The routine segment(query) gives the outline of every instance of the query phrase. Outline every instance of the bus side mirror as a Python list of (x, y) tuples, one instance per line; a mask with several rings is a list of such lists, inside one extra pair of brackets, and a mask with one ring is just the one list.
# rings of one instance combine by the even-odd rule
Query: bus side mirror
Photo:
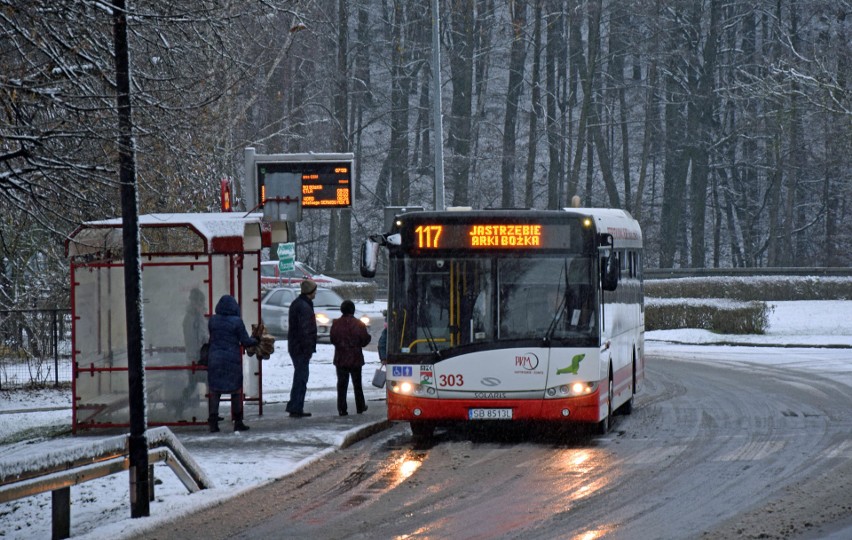
[(361, 252), (360, 273), (362, 277), (369, 278), (375, 277), (377, 267), (379, 243), (369, 239), (362, 243), (360, 251)]
[(619, 263), (618, 258), (612, 251), (609, 256), (604, 258), (601, 270), (601, 278), (602, 288), (606, 291), (613, 291), (617, 289), (619, 278)]

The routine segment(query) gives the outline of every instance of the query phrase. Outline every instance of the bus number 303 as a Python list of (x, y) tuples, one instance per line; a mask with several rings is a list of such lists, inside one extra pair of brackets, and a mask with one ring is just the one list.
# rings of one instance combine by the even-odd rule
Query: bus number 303
[(439, 382), (441, 387), (459, 387), (464, 385), (463, 377), (460, 373), (456, 375), (441, 375), (439, 378)]

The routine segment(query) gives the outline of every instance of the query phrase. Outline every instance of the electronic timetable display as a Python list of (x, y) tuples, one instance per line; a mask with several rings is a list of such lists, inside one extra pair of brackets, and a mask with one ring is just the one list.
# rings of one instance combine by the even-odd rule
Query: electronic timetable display
[(351, 207), (352, 161), (316, 161), (308, 162), (296, 161), (291, 162), (257, 163), (257, 180), (261, 201), (267, 201), (266, 182), (282, 175), (294, 176), (301, 181), (301, 207), (306, 208), (346, 208)]

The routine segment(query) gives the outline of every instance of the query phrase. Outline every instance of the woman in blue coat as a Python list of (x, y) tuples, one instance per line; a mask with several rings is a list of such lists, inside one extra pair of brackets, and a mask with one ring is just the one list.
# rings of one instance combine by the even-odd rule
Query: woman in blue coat
[(241, 345), (247, 347), (258, 345), (258, 341), (248, 335), (245, 325), (240, 316), (240, 309), (235, 297), (224, 294), (217, 303), (214, 314), (208, 322), (209, 336), (209, 359), (208, 368), (209, 414), (208, 420), (210, 432), (219, 432), (218, 417), (220, 399), (222, 394), (231, 394), (231, 409), (235, 432), (250, 429), (243, 421), (242, 385), (243, 381)]

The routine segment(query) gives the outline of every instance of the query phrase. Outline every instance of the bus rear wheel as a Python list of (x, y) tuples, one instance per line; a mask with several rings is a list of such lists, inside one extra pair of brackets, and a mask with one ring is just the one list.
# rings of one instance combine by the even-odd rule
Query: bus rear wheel
[(634, 375), (631, 382), (631, 395), (628, 401), (623, 404), (620, 408), (619, 412), (624, 415), (628, 415), (632, 414), (634, 408), (635, 394), (636, 383), (635, 380), (635, 375)]
[(630, 397), (627, 402), (626, 402), (619, 407), (617, 414), (624, 415), (628, 415), (632, 414), (634, 407), (635, 398), (636, 390), (636, 367), (635, 356), (632, 366), (631, 384), (630, 391), (631, 392)]

